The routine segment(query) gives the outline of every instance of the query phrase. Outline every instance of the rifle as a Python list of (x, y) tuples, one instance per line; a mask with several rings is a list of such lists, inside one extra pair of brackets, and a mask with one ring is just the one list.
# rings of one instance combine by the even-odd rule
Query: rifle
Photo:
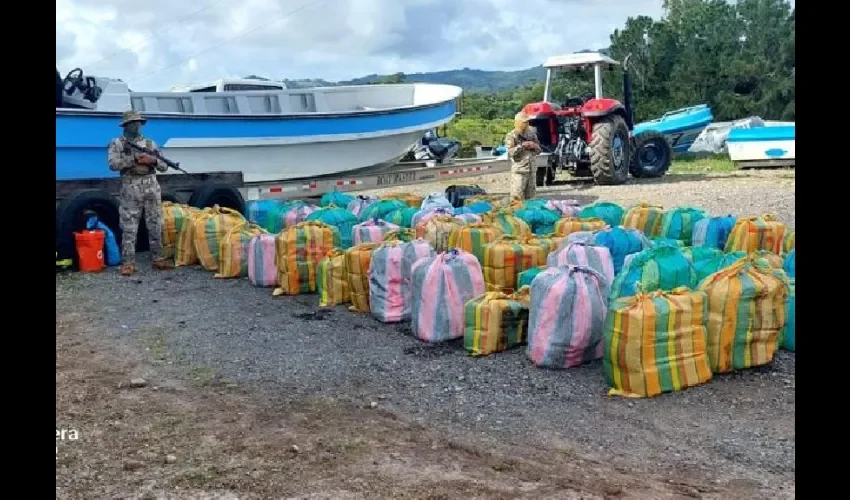
[(156, 158), (166, 164), (170, 168), (174, 169), (188, 175), (188, 172), (181, 168), (180, 167), (178, 162), (171, 161), (160, 154), (159, 151), (154, 151), (142, 146), (140, 146), (130, 141), (124, 140), (124, 145), (125, 145), (135, 150), (148, 155)]

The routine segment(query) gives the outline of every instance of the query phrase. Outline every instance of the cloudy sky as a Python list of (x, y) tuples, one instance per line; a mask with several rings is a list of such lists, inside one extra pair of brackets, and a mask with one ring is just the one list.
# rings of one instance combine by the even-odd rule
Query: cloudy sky
[(121, 78), (137, 91), (166, 90), (174, 85), (203, 82), (225, 77), (238, 77), (253, 73), (273, 78), (319, 78), (341, 80), (376, 73), (433, 71), (466, 67), (481, 69), (520, 69), (540, 64), (548, 55), (607, 46), (610, 32), (623, 25), (627, 17), (639, 15), (661, 16), (661, 0), (198, 0), (191, 2), (172, 0), (57, 0), (56, 43), (58, 69), (63, 76), (74, 67), (82, 67), (86, 73)]

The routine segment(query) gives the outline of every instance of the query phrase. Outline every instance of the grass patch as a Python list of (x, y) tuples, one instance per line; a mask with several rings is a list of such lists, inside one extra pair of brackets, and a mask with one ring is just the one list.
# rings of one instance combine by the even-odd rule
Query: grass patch
[(734, 165), (727, 155), (707, 155), (683, 154), (675, 157), (670, 168), (670, 172), (683, 174), (694, 173), (709, 173), (728, 172), (736, 170)]

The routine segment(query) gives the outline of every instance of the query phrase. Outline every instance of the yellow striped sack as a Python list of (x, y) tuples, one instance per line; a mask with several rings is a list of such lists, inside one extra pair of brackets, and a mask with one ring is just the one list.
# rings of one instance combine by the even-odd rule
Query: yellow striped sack
[(191, 219), (183, 224), (180, 231), (177, 236), (175, 247), (175, 266), (188, 266), (198, 264), (198, 257), (195, 248), (195, 220), (205, 213), (212, 212), (210, 207), (190, 212)]
[(529, 309), (530, 305), (530, 287), (524, 286), (514, 294), (508, 295), (502, 292), (489, 292), (469, 300), (464, 307), (464, 347), (473, 356), (483, 356), (502, 351), (527, 343)]
[(185, 225), (190, 224), (194, 215), (201, 211), (188, 205), (174, 203), (165, 201), (161, 203), (163, 216), (162, 223), (162, 249), (164, 258), (171, 258), (175, 256), (177, 240), (180, 233)]
[(318, 267), (318, 276), (317, 289), (319, 296), (319, 307), (328, 307), (349, 302), (350, 297), (346, 267), (345, 251), (338, 248), (329, 252), (324, 259), (319, 262)]
[(486, 201), (490, 203), (494, 208), (498, 208), (502, 203), (504, 196), (502, 195), (488, 195), (477, 195), (469, 197), (464, 200), (464, 206), (468, 206), (477, 201)]
[(371, 262), (372, 251), (380, 245), (374, 241), (357, 245), (346, 250), (345, 257), (346, 272), (349, 292), (352, 304), (348, 310), (359, 312), (370, 312), (369, 291), (369, 270)]
[(787, 255), (792, 249), (795, 249), (795, 231), (790, 231), (786, 233), (783, 242), (783, 255)]
[(448, 215), (439, 215), (431, 218), (425, 222), (417, 225), (415, 231), (416, 237), (426, 240), (433, 247), (438, 254), (449, 250), (449, 236), (453, 230), (463, 227), (463, 222)]
[(392, 231), (385, 233), (383, 237), (383, 241), (397, 241), (408, 242), (416, 239), (415, 232), (413, 229), (400, 228)]
[(561, 236), (556, 233), (550, 233), (548, 234), (535, 236), (527, 240), (529, 244), (541, 246), (545, 249), (547, 257), (552, 252), (559, 248), (561, 244), (566, 238), (565, 236)]
[(253, 237), (259, 234), (268, 234), (266, 230), (255, 224), (246, 221), (230, 230), (222, 239), (220, 244), (218, 272), (213, 276), (216, 278), (239, 278), (248, 276), (248, 254), (250, 242)]
[(503, 235), (522, 236), (532, 236), (532, 232), (530, 226), (523, 220), (513, 215), (512, 211), (508, 209), (501, 209), (481, 214), (482, 222), (489, 224), (499, 229)]
[(213, 272), (217, 271), (219, 259), (219, 252), (222, 239), (235, 226), (242, 224), (247, 221), (238, 211), (225, 207), (215, 205), (211, 211), (202, 213), (199, 217), (194, 219), (194, 244), (200, 264), (207, 270)]
[(785, 224), (776, 220), (771, 214), (755, 217), (738, 218), (727, 240), (724, 252), (729, 253), (740, 251), (750, 253), (760, 250), (766, 250), (781, 255), (783, 241), (786, 230)]
[(706, 345), (706, 334), (707, 294), (700, 291), (692, 291), (684, 286), (668, 292), (658, 291), (615, 299), (609, 306), (603, 340), (603, 371), (610, 389), (609, 394), (630, 397), (653, 397), (663, 393), (676, 391), (710, 381), (712, 377)]
[(743, 258), (725, 268), (706, 277), (698, 287), (708, 295), (707, 342), (710, 367), (714, 373), (721, 373), (763, 365), (771, 362), (777, 349), (779, 336), (786, 323), (786, 312), (785, 305), (789, 291), (789, 279), (783, 270), (770, 268), (760, 263), (758, 257), (753, 255)]
[(494, 241), (502, 235), (502, 231), (498, 228), (489, 224), (481, 222), (482, 223), (472, 223), (453, 229), (449, 235), (448, 244), (448, 248), (458, 248), (472, 254), (481, 262), (483, 262), (483, 249), (485, 245)]
[(546, 265), (547, 252), (543, 246), (530, 243), (528, 238), (503, 235), (498, 238), (492, 243), (485, 245), (483, 252), (484, 257), (482, 264), (484, 279), (488, 291), (501, 291), (507, 293), (513, 293), (517, 287), (518, 275), (522, 272), (534, 267)]
[(663, 206), (650, 204), (645, 202), (641, 202), (628, 210), (624, 216), (622, 225), (625, 227), (636, 229), (644, 233), (648, 237), (657, 237), (661, 235), (662, 219), (664, 212)]
[(278, 280), (279, 286), (273, 292), (273, 296), (286, 295), (294, 295), (317, 292), (317, 271), (318, 263), (331, 251), (340, 246), (341, 242), (339, 230), (335, 227), (318, 221), (304, 221), (284, 229), (277, 236), (275, 242), (276, 257), (275, 261), (278, 274)]
[(607, 225), (604, 220), (597, 218), (589, 218), (567, 217), (561, 219), (555, 224), (554, 231), (557, 234), (565, 237), (576, 232), (590, 231), (590, 232), (604, 229)]
[(402, 201), (406, 203), (408, 207), (420, 209), (424, 197), (409, 193), (393, 193), (385, 195), (380, 198), (384, 200), (389, 200), (393, 199)]

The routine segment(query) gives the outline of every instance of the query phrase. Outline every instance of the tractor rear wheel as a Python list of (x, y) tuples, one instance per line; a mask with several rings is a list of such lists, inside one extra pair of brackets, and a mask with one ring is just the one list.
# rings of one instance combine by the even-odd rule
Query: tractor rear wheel
[(634, 178), (654, 178), (661, 177), (666, 173), (670, 166), (673, 152), (670, 144), (667, 140), (664, 135), (656, 131), (647, 131), (634, 138), (634, 146), (632, 152), (632, 157), (630, 167), (630, 172)]
[(629, 131), (624, 119), (617, 115), (611, 115), (603, 118), (593, 124), (591, 140), (589, 144), (590, 169), (596, 183), (600, 185), (616, 185), (625, 183), (628, 179), (630, 154), (629, 153)]

